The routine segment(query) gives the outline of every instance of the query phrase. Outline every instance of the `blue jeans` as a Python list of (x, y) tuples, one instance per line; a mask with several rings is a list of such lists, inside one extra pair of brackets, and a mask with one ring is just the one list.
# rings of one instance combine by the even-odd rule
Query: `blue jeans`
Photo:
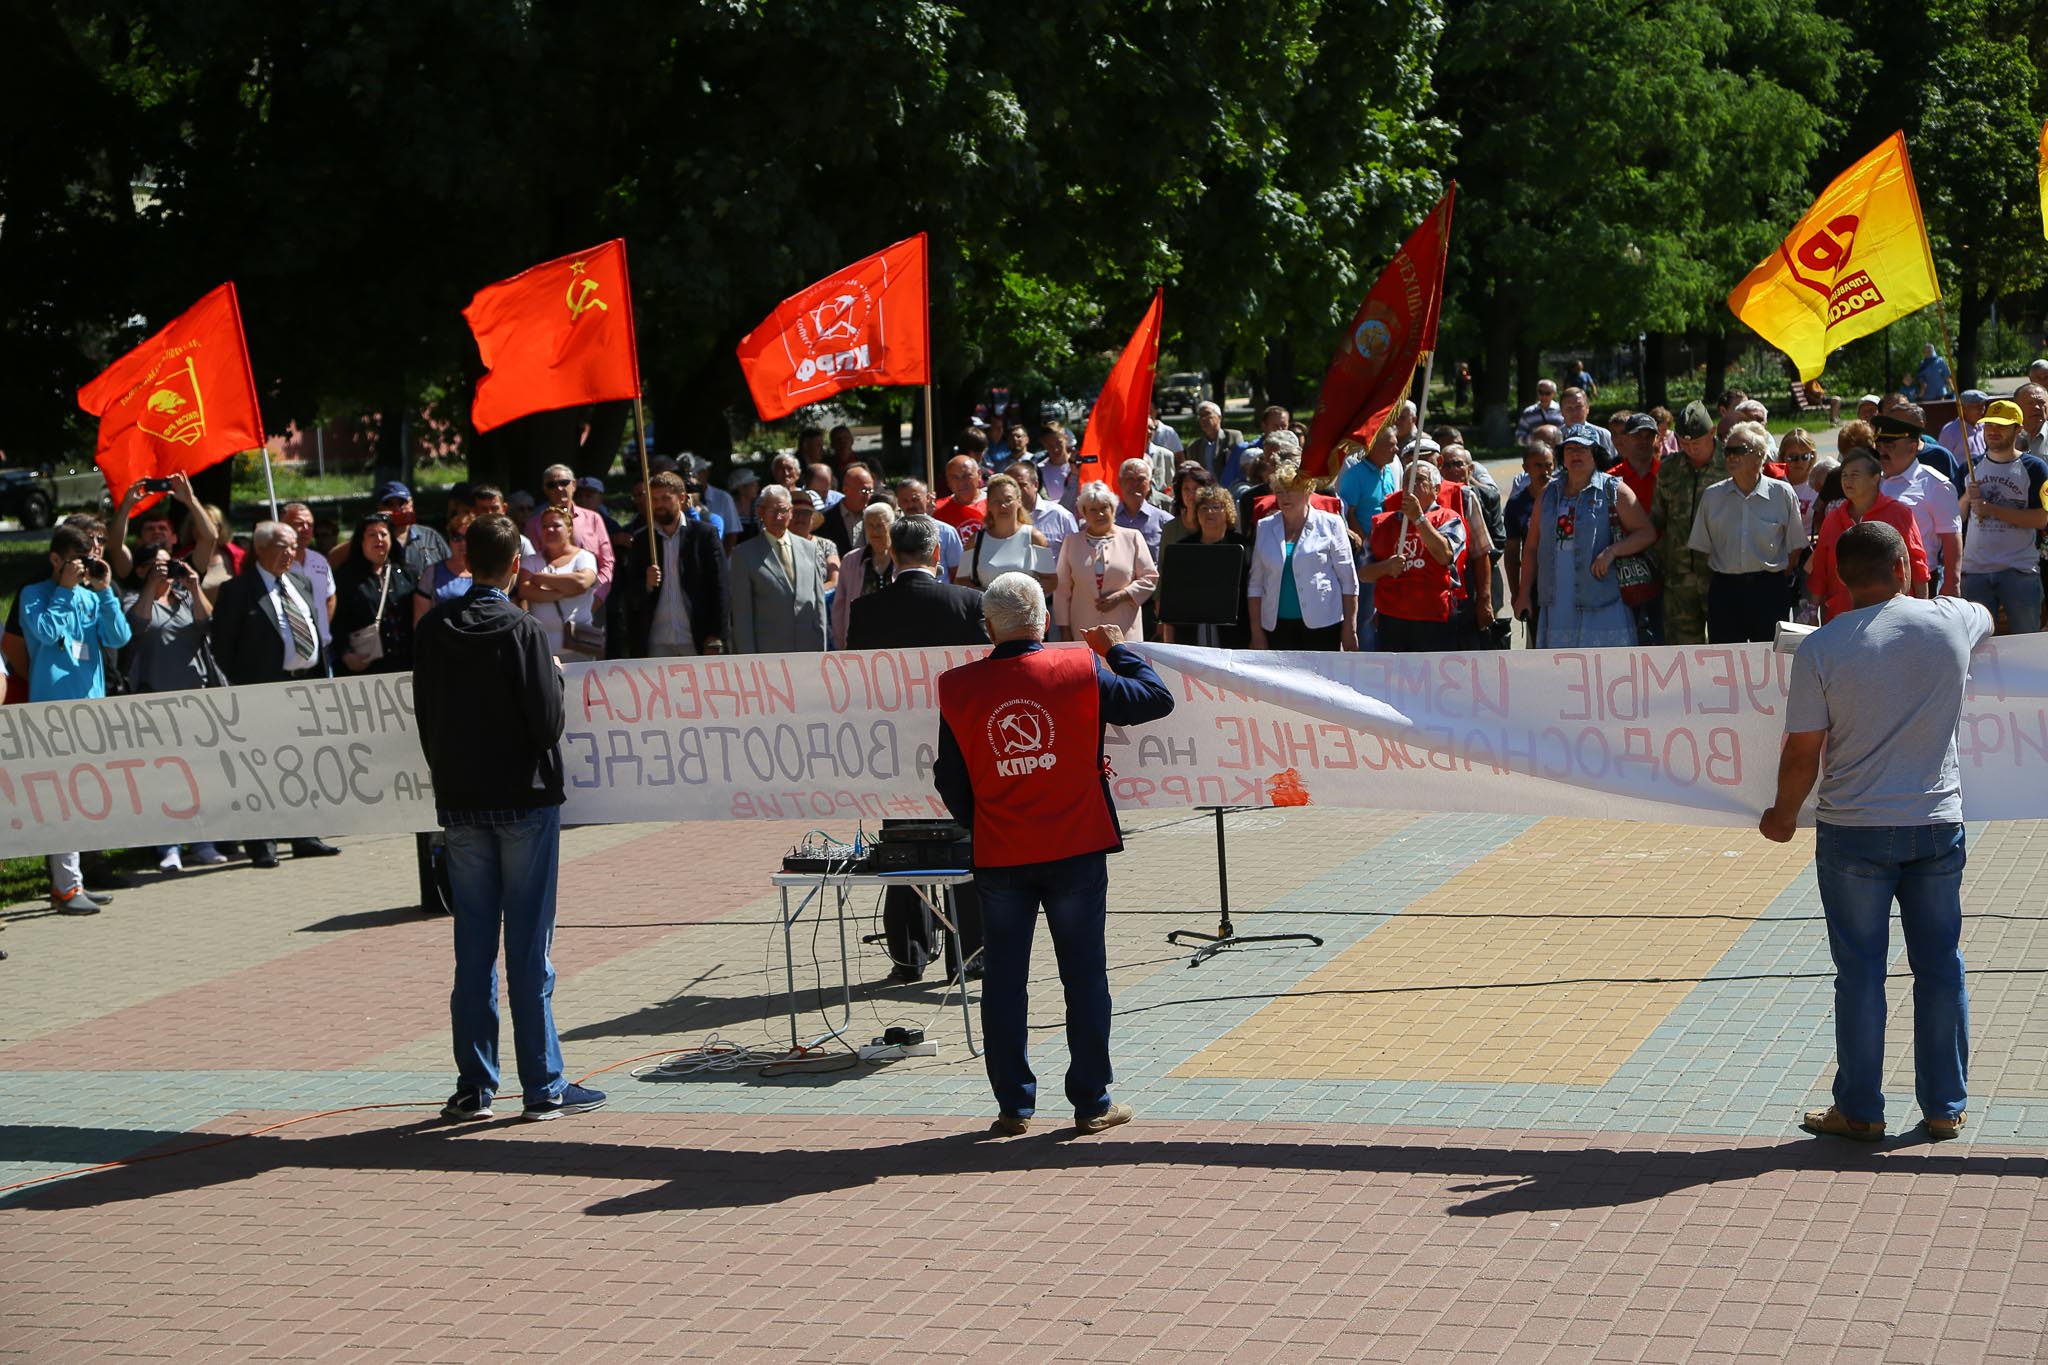
[(2043, 586), (2040, 572), (2017, 569), (2002, 569), (1989, 572), (1965, 573), (1962, 577), (1962, 594), (1968, 600), (1984, 606), (1996, 620), (2000, 607), (2005, 609), (2008, 633), (2034, 633), (2040, 630), (2043, 601)]
[(1816, 868), (1836, 971), (1835, 1003), (1838, 1068), (1833, 1090), (1836, 1107), (1849, 1118), (1877, 1122), (1885, 1118), (1882, 1087), (1890, 910), (1896, 898), (1914, 986), (1914, 1055), (1917, 1102), (1926, 1118), (1949, 1119), (1965, 1110), (1968, 1049), (1967, 1002), (1960, 942), (1960, 886), (1967, 857), (1962, 824), (1883, 827), (1850, 827), (1820, 823), (1816, 835)]
[(555, 923), (561, 809), (551, 806), (525, 811), (480, 813), (466, 817), (452, 811), (446, 819), (446, 843), (452, 893), (456, 966), (450, 1009), (459, 1084), (494, 1096), (500, 1082), (496, 963), (502, 926), (517, 1067), (525, 1103), (533, 1104), (559, 1098), (565, 1088), (562, 1060), (550, 1002), (556, 975), (548, 955)]
[(1027, 1059), (1027, 986), (1036, 913), (1042, 904), (1056, 952), (1066, 1001), (1066, 1028), (1070, 1059), (1065, 1091), (1078, 1119), (1092, 1118), (1109, 1109), (1112, 1075), (1108, 1047), (1111, 999), (1106, 974), (1105, 922), (1108, 879), (1106, 855), (1098, 853), (1037, 864), (974, 871), (983, 922), (985, 966), (981, 1006), (986, 1070), (1002, 1113), (1029, 1118), (1035, 1111), (1036, 1079)]

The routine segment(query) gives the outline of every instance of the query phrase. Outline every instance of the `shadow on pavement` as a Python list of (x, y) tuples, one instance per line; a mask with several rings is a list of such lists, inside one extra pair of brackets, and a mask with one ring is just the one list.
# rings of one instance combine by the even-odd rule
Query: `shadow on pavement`
[[(1078, 1139), (1064, 1126), (1019, 1139), (993, 1140), (980, 1129), (905, 1142), (809, 1150), (746, 1150), (618, 1144), (562, 1137), (516, 1121), (458, 1127), (429, 1120), (390, 1128), (324, 1137), (262, 1136), (16, 1192), (0, 1208), (75, 1211), (223, 1185), (288, 1170), (345, 1170), (655, 1182), (651, 1187), (598, 1200), (584, 1211), (594, 1217), (756, 1207), (816, 1194), (862, 1189), (893, 1178), (1109, 1170), (1152, 1165), (1207, 1169), (1213, 1181), (1227, 1182), (1234, 1170), (1275, 1170), (1443, 1178), (1446, 1196), (1477, 1196), (1445, 1205), (1446, 1214), (1465, 1217), (1622, 1206), (1650, 1201), (1685, 1190), (1781, 1173), (1976, 1176), (2037, 1182), (2048, 1175), (2048, 1154), (1981, 1153), (1904, 1141), (1867, 1148), (1825, 1139), (1699, 1150), (1522, 1150), (1476, 1144), (1444, 1146), (1327, 1142), (1156, 1139), (1139, 1127), (1111, 1137)], [(606, 1121), (594, 1116), (568, 1120), (592, 1132)], [(76, 1130), (79, 1151), (91, 1146), (93, 1130)]]
[(415, 904), (377, 910), (353, 912), (338, 915), (301, 927), (298, 933), (329, 933), (383, 927), (396, 924), (413, 923), (439, 917), (429, 915)]

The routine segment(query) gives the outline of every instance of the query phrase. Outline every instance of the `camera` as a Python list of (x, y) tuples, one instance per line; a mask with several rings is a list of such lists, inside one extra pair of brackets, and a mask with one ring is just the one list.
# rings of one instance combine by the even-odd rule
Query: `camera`
[(192, 571), (182, 561), (170, 560), (166, 564), (165, 571), (167, 578), (174, 581), (189, 578)]
[(173, 487), (172, 480), (166, 477), (148, 477), (139, 481), (141, 486), (145, 491), (162, 493), (171, 491)]

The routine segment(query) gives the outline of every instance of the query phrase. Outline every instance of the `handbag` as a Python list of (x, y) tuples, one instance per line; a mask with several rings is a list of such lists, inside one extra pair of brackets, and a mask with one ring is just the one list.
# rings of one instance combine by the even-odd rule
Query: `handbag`
[(367, 662), (375, 662), (383, 658), (384, 652), (381, 635), (381, 623), (387, 602), (392, 566), (387, 562), (381, 570), (379, 603), (372, 623), (350, 632), (349, 638), (350, 650)]
[(577, 652), (602, 657), (606, 654), (607, 634), (603, 627), (577, 621), (567, 621), (564, 625), (564, 647)]
[[(1661, 593), (1661, 574), (1647, 552), (1615, 557), (1610, 571), (1615, 575), (1623, 602), (1630, 607), (1640, 607), (1655, 599)], [(1624, 537), (1624, 531), (1619, 520), (1617, 507), (1610, 502), (1609, 520), (1611, 541), (1616, 544)]]

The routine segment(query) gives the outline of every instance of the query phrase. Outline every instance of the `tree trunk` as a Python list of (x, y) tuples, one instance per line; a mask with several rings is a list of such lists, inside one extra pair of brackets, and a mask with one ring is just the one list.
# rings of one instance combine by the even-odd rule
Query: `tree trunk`
[(1643, 371), (1639, 388), (1640, 406), (1645, 410), (1660, 406), (1669, 407), (1668, 373), (1669, 367), (1667, 334), (1659, 330), (1645, 333)]
[(1504, 301), (1504, 290), (1489, 290), (1481, 312), (1479, 362), (1474, 371), (1472, 392), (1473, 422), (1482, 445), (1497, 450), (1511, 445), (1513, 435), (1513, 415), (1510, 404), (1510, 360), (1513, 353), (1515, 322)]
[(1269, 342), (1266, 358), (1266, 385), (1272, 402), (1288, 408), (1292, 413), (1297, 403), (1295, 376), (1294, 347), (1289, 332), (1284, 328), (1280, 335)]
[(1962, 259), (1961, 273), (1962, 296), (1957, 323), (1956, 352), (1954, 358), (1954, 386), (1957, 392), (1976, 387), (1978, 378), (1979, 324), (1986, 305), (1976, 264), (1976, 253), (1966, 250), (1961, 253)]
[(1729, 347), (1727, 333), (1718, 327), (1711, 327), (1705, 337), (1705, 364), (1703, 397), (1711, 410), (1715, 406), (1721, 393), (1725, 390)]
[[(611, 472), (633, 414), (633, 404), (629, 399), (593, 405), (587, 412), (588, 428), (572, 460), (578, 477), (605, 477)], [(624, 463), (630, 477), (638, 478), (640, 472), (638, 432)], [(655, 447), (649, 444), (649, 455), (656, 453)]]

